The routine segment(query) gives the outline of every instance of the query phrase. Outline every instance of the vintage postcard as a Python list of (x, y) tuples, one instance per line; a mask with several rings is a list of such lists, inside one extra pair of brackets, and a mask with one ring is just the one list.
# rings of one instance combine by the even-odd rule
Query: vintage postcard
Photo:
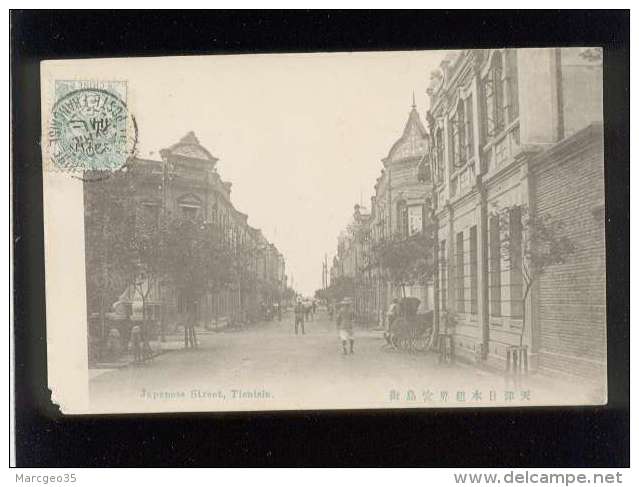
[(46, 61), (41, 66), (42, 130), (48, 371), (53, 400), (65, 414), (101, 413), (474, 407), (605, 404), (607, 400), (605, 220), (601, 48), (568, 48), (200, 56)]

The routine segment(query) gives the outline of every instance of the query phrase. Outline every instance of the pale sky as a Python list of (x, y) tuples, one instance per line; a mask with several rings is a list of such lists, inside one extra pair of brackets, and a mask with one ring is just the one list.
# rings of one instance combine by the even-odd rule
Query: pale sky
[(296, 290), (309, 295), (321, 286), (322, 261), (325, 253), (330, 261), (336, 250), (337, 236), (347, 223), (361, 197), (365, 206), (369, 207), (374, 183), (382, 168), (381, 160), (401, 134), (408, 116), (413, 92), (423, 122), (428, 103), (426, 92), (431, 70), (438, 66), (445, 51), (415, 51), (411, 52), (259, 55), (129, 59), (111, 61), (118, 78), (128, 80), (128, 105), (138, 121), (140, 156), (159, 159), (159, 150), (176, 142), (189, 131), (193, 130), (203, 146), (219, 159), (218, 170), (223, 179), (233, 183), (231, 197), (236, 208), (249, 215), (249, 224), (262, 230), (284, 255), (290, 284), (292, 276)]

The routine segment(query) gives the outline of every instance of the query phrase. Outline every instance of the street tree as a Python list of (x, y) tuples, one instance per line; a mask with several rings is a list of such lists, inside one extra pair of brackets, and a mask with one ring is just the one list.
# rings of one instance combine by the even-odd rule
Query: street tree
[[(131, 176), (125, 171), (120, 171), (107, 175), (101, 174), (87, 174), (83, 189), (85, 222), (85, 256), (88, 315), (99, 315), (100, 337), (106, 332), (106, 314), (114, 303), (132, 281), (133, 277), (134, 250), (131, 244), (134, 234), (135, 214), (132, 210), (135, 204), (133, 187), (131, 183)], [(95, 335), (99, 330), (93, 330)]]
[(355, 283), (353, 277), (349, 276), (338, 276), (332, 280), (330, 285), (327, 289), (325, 294), (331, 299), (335, 301), (340, 301), (347, 297), (351, 297), (352, 298), (355, 292)]
[(257, 315), (256, 310), (256, 303), (246, 301), (248, 297), (254, 295), (257, 291), (257, 272), (255, 258), (255, 249), (248, 245), (240, 244), (238, 247), (238, 251), (235, 257), (233, 267), (233, 279), (237, 284), (240, 295), (240, 308), (247, 314), (244, 318), (254, 319)]
[(520, 346), (522, 346), (526, 327), (526, 303), (535, 283), (543, 275), (554, 266), (566, 263), (576, 250), (576, 246), (566, 234), (565, 223), (554, 218), (549, 214), (531, 214), (527, 206), (516, 205), (494, 210), (499, 222), (501, 258), (508, 264), (510, 270), (514, 270), (516, 275), (520, 275), (523, 282), (523, 292), (520, 300), (522, 312), (522, 326), (520, 334)]
[(166, 233), (164, 237), (164, 264), (168, 278), (190, 307), (207, 293), (215, 294), (232, 282), (234, 277), (233, 272), (234, 259), (231, 251), (224, 245), (222, 236), (215, 225), (200, 219), (176, 218), (168, 218), (166, 225)]
[(282, 299), (288, 304), (293, 303), (297, 294), (295, 290), (287, 285), (282, 294)]
[(396, 233), (392, 238), (379, 242), (373, 249), (373, 264), (379, 265), (393, 285), (401, 290), (402, 297), (406, 298), (406, 286), (419, 284), (424, 285), (432, 278), (434, 269), (434, 261), (432, 251), (433, 240), (430, 234), (426, 232), (421, 232), (408, 237)]
[(136, 205), (132, 210), (134, 221), (133, 231), (129, 233), (129, 241), (128, 248), (133, 260), (130, 264), (130, 284), (135, 294), (140, 298), (142, 310), (142, 334), (144, 350), (148, 352), (150, 347), (148, 342), (149, 338), (151, 314), (149, 304), (151, 296), (155, 294), (158, 299), (160, 283), (164, 273), (161, 245), (164, 228), (159, 218), (158, 207), (151, 207), (147, 214), (140, 206)]
[(87, 296), (89, 310), (98, 310), (103, 335), (106, 327), (105, 317), (112, 304), (124, 293), (133, 292), (126, 297), (135, 300), (136, 296), (140, 298), (142, 305), (142, 331), (144, 348), (148, 351), (148, 324), (149, 316), (148, 301), (160, 275), (159, 229), (159, 215), (156, 207), (149, 212), (144, 211), (136, 204), (135, 177), (130, 167), (124, 169), (107, 175), (85, 175), (86, 180), (84, 184)]

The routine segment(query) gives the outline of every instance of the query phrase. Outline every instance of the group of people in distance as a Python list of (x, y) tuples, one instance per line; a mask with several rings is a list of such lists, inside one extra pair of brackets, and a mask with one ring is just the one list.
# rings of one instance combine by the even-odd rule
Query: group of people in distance
[[(351, 298), (345, 298), (340, 302), (333, 305), (329, 305), (329, 317), (333, 319), (334, 313), (337, 313), (336, 320), (339, 337), (342, 347), (343, 355), (354, 354), (354, 338), (353, 327), (354, 317), (353, 302)], [(314, 316), (316, 309), (316, 304), (314, 300), (312, 303), (304, 303), (301, 298), (298, 298), (294, 309), (295, 323), (295, 335), (299, 334), (300, 329), (303, 336), (305, 334), (304, 323)]]

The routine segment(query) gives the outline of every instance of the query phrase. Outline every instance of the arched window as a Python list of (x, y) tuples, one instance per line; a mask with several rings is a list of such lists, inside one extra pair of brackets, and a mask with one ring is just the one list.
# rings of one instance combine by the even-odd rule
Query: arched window
[(508, 49), (506, 52), (506, 82), (508, 94), (507, 95), (507, 102), (506, 109), (508, 117), (508, 122), (510, 123), (517, 119), (519, 115), (518, 83), (517, 53), (515, 49)]
[(465, 118), (464, 105), (462, 99), (458, 103), (454, 119), (453, 133), (454, 141), (453, 147), (454, 153), (454, 161), (456, 166), (459, 167), (463, 165), (466, 161), (467, 150), (466, 143), (466, 130), (467, 130)]
[(490, 68), (486, 76), (483, 81), (485, 124), (485, 137), (490, 138), (494, 137), (502, 131), (504, 127), (504, 90), (502, 57), (500, 52), (495, 52), (492, 58)]

